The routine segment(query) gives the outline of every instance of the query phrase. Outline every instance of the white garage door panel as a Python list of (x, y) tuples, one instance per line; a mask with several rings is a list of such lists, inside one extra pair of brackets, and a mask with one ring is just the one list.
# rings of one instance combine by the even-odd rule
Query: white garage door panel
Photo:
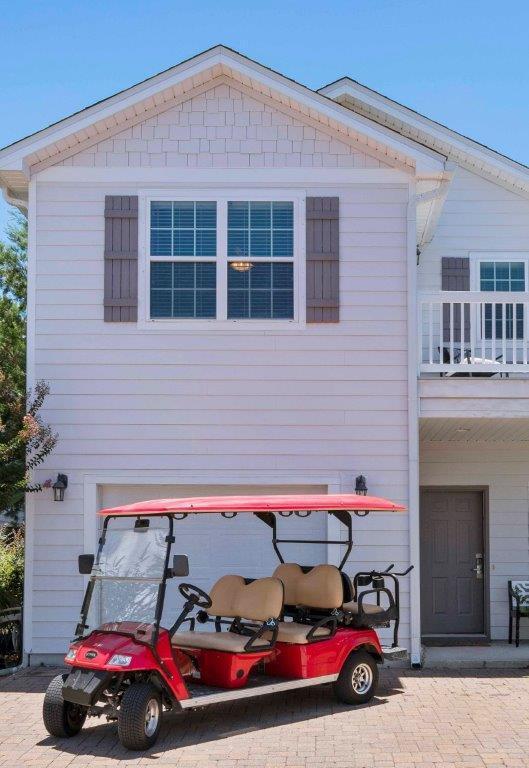
[[(185, 581), (195, 584), (208, 592), (215, 581), (224, 574), (237, 574), (252, 578), (271, 575), (278, 563), (271, 541), (271, 529), (252, 515), (241, 514), (232, 519), (226, 519), (217, 514), (192, 516), (180, 521), (175, 521), (174, 532), (176, 540), (172, 551), (176, 554), (188, 554), (191, 574), (184, 579), (175, 579), (168, 582), (163, 624), (168, 627), (175, 619), (183, 603), (177, 589), (178, 583)], [(259, 486), (135, 485), (109, 485), (101, 488), (101, 507), (109, 507), (156, 498), (215, 495), (305, 493), (327, 493), (327, 487), (319, 485), (306, 486), (290, 485)], [(279, 538), (326, 539), (326, 514), (314, 513), (309, 518), (301, 519), (294, 516), (278, 519)], [(305, 565), (326, 562), (326, 545), (293, 545), (285, 544), (279, 546), (286, 561), (295, 561)], [(105, 618), (111, 620), (108, 611), (104, 611)]]

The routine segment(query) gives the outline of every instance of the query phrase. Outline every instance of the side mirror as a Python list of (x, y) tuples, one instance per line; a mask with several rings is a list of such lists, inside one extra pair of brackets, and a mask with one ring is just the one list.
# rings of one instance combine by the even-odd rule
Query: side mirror
[(189, 561), (187, 555), (179, 554), (181, 555), (173, 555), (173, 562), (171, 572), (171, 577), (185, 577), (189, 575)]
[(85, 575), (91, 574), (95, 559), (94, 554), (83, 554), (78, 556), (78, 565), (79, 573)]

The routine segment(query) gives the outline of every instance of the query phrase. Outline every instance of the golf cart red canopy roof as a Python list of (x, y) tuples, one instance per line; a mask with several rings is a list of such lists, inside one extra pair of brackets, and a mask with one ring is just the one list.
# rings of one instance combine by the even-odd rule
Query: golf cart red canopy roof
[(160, 515), (170, 513), (182, 514), (189, 513), (297, 512), (338, 510), (357, 511), (404, 512), (407, 508), (383, 498), (350, 494), (298, 494), (294, 495), (210, 496), (151, 500), (100, 510), (98, 515)]

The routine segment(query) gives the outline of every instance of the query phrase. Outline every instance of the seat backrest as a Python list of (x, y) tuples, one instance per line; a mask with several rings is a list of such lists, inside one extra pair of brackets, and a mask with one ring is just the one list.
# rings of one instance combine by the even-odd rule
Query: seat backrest
[(245, 586), (245, 581), (242, 576), (234, 575), (224, 575), (212, 587), (209, 594), (213, 604), (207, 609), (207, 613), (211, 616), (221, 616), (230, 617), (234, 616), (235, 600), (240, 589)]
[(513, 593), (517, 594), (521, 604), (525, 605), (529, 604), (529, 581), (513, 580), (509, 580), (509, 589), (511, 600), (511, 604), (515, 607), (515, 601)]
[(321, 610), (331, 610), (341, 607), (345, 598), (341, 573), (336, 566), (325, 564), (317, 565), (305, 574), (299, 564), (280, 564), (274, 572), (274, 577), (281, 579), (285, 587), (285, 603), (289, 605), (301, 606)]
[(206, 611), (211, 616), (220, 616), (228, 618), (243, 618), (253, 621), (265, 621), (271, 618), (278, 619), (282, 613), (284, 591), (282, 582), (277, 578), (270, 577), (255, 580), (247, 584), (242, 576), (227, 575), (220, 578), (211, 589), (210, 594), (212, 604)]

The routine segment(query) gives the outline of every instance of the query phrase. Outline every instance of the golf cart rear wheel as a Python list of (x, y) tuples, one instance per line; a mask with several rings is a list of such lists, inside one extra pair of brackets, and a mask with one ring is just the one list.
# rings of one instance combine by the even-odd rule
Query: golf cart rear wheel
[(63, 684), (68, 675), (61, 674), (53, 678), (46, 691), (43, 704), (43, 720), (46, 728), (50, 735), (57, 737), (70, 737), (79, 733), (86, 719), (87, 713), (87, 708), (68, 702), (63, 699), (62, 692)]
[(336, 697), (345, 704), (364, 704), (371, 700), (375, 692), (378, 682), (378, 667), (376, 661), (367, 651), (359, 650), (351, 653), (344, 664), (337, 681), (333, 684)]
[(118, 733), (121, 744), (126, 748), (132, 750), (146, 750), (154, 744), (158, 736), (161, 725), (162, 713), (162, 703), (160, 695), (156, 688), (148, 683), (132, 683), (123, 694), (118, 714)]

